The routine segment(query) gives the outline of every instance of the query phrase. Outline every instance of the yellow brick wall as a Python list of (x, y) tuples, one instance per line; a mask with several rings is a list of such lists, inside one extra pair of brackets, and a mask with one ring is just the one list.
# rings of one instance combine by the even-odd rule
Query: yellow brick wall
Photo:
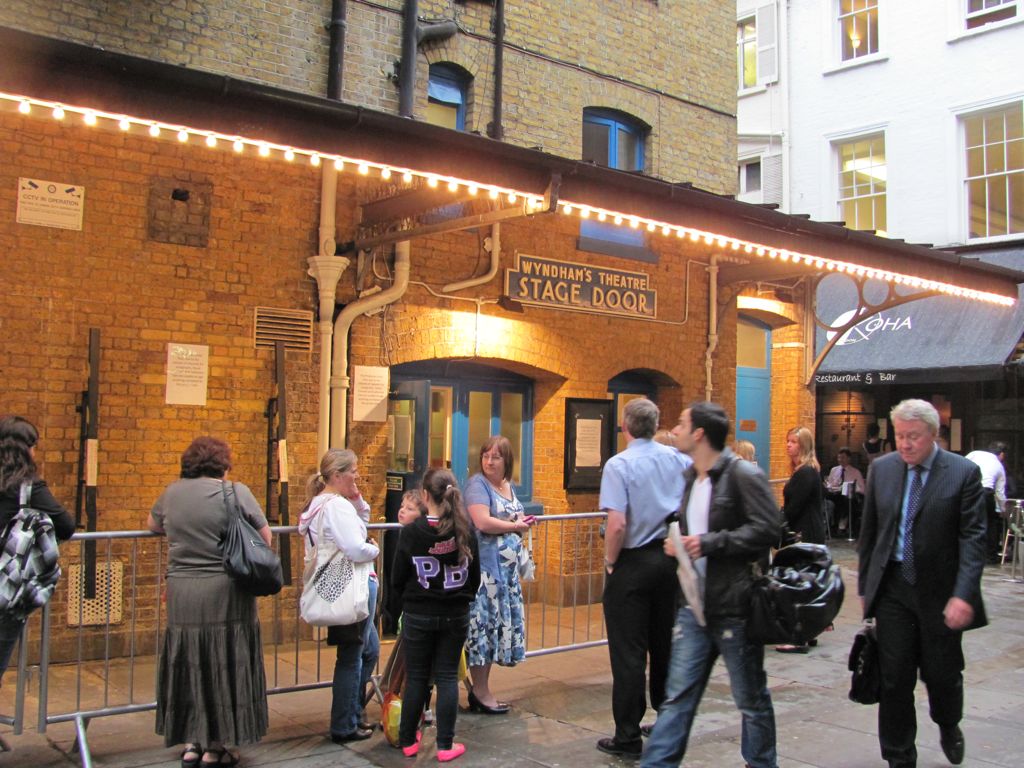
[[(735, 192), (735, 112), (734, 9), (729, 3), (657, 2), (650, 0), (524, 0), (507, 2), (503, 100), (505, 141), (572, 158), (581, 157), (581, 118), (585, 107), (617, 108), (650, 126), (644, 172), (674, 182), (688, 182), (717, 193)], [(0, 7), (0, 24), (38, 33), (316, 95), (326, 94), (330, 3), (305, 0), (254, 4), (238, 0), (216, 3), (105, 3), (102, 11), (86, 0), (36, 2), (9, 0)], [(422, 19), (458, 21), (461, 31), (450, 39), (425, 43), (417, 54), (416, 117), (425, 116), (428, 67), (433, 62), (453, 62), (473, 75), (466, 130), (488, 134), (494, 95), (493, 3), (427, 0), (419, 4)], [(398, 88), (389, 76), (401, 56), (402, 2), (349, 0), (343, 83), (344, 101), (388, 112), (398, 112)]]

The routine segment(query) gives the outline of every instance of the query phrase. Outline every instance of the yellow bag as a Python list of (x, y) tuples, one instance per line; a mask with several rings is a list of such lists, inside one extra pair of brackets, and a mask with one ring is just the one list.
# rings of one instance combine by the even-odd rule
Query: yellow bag
[(466, 679), (468, 675), (467, 658), (464, 646), (461, 651), (457, 674), (457, 680), (461, 681)]
[(385, 696), (381, 714), (382, 726), (386, 739), (391, 746), (397, 747), (399, 743), (399, 731), (401, 716), (402, 701), (400, 696), (396, 693), (389, 692)]

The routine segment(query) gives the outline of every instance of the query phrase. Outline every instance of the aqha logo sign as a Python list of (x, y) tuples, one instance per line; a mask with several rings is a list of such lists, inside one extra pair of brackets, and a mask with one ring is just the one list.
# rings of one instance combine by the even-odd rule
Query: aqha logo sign
[[(882, 314), (877, 314), (858, 323), (845, 332), (836, 343), (836, 346), (848, 345), (868, 340), (877, 333), (894, 332), (913, 329), (910, 316), (886, 316)], [(855, 317), (859, 310), (853, 309), (840, 314), (831, 324), (833, 328), (842, 327)], [(826, 336), (829, 342), (837, 335), (837, 331), (826, 331)], [(861, 309), (859, 313), (863, 314), (865, 310)]]

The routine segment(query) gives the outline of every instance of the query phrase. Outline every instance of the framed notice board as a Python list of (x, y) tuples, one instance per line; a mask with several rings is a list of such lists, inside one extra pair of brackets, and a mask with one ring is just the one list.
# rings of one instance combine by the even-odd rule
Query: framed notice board
[(611, 457), (615, 433), (614, 402), (609, 399), (580, 399), (566, 398), (564, 478), (563, 487), (568, 490), (585, 491), (599, 491), (603, 465)]

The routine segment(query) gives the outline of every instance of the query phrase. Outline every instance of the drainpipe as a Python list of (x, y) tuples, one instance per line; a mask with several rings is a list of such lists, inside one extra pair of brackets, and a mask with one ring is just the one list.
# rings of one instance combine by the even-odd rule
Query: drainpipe
[(496, 0), (495, 7), (495, 41), (493, 113), (490, 129), (490, 137), (497, 140), (503, 140), (503, 54), (505, 31), (505, 0)]
[(713, 355), (717, 346), (718, 340), (717, 295), (717, 279), (719, 270), (718, 261), (718, 255), (714, 254), (711, 258), (711, 262), (708, 268), (709, 280), (709, 308), (708, 343), (705, 358), (706, 381), (705, 386), (705, 400), (712, 401), (714, 388), (712, 383), (713, 363)]
[(412, 118), (416, 83), (417, 53), (420, 44), (453, 36), (459, 30), (455, 21), (448, 21), (431, 24), (419, 24), (418, 19), (418, 0), (406, 0), (403, 15), (403, 25), (400, 68), (399, 73), (399, 116)]
[(367, 297), (354, 300), (343, 308), (334, 323), (334, 345), (331, 368), (335, 373), (330, 376), (330, 411), (333, 415), (330, 427), (330, 446), (346, 447), (347, 433), (347, 398), (350, 382), (348, 375), (349, 355), (349, 332), (355, 319), (362, 314), (372, 312), (401, 298), (407, 289), (409, 282), (410, 260), (410, 241), (401, 241), (395, 244), (395, 276), (392, 285), (386, 289)]
[[(481, 276), (447, 284), (442, 289), (443, 293), (455, 292), (467, 288), (472, 287), (490, 282), (498, 272), (500, 256), (500, 223), (496, 222), (492, 224), (490, 242), (490, 265), (488, 271)], [(486, 241), (483, 248), (488, 249)]]
[(344, 50), (347, 27), (347, 0), (333, 0), (332, 4), (331, 19), (329, 25), (329, 53), (327, 97), (336, 100), (341, 100), (344, 66)]

